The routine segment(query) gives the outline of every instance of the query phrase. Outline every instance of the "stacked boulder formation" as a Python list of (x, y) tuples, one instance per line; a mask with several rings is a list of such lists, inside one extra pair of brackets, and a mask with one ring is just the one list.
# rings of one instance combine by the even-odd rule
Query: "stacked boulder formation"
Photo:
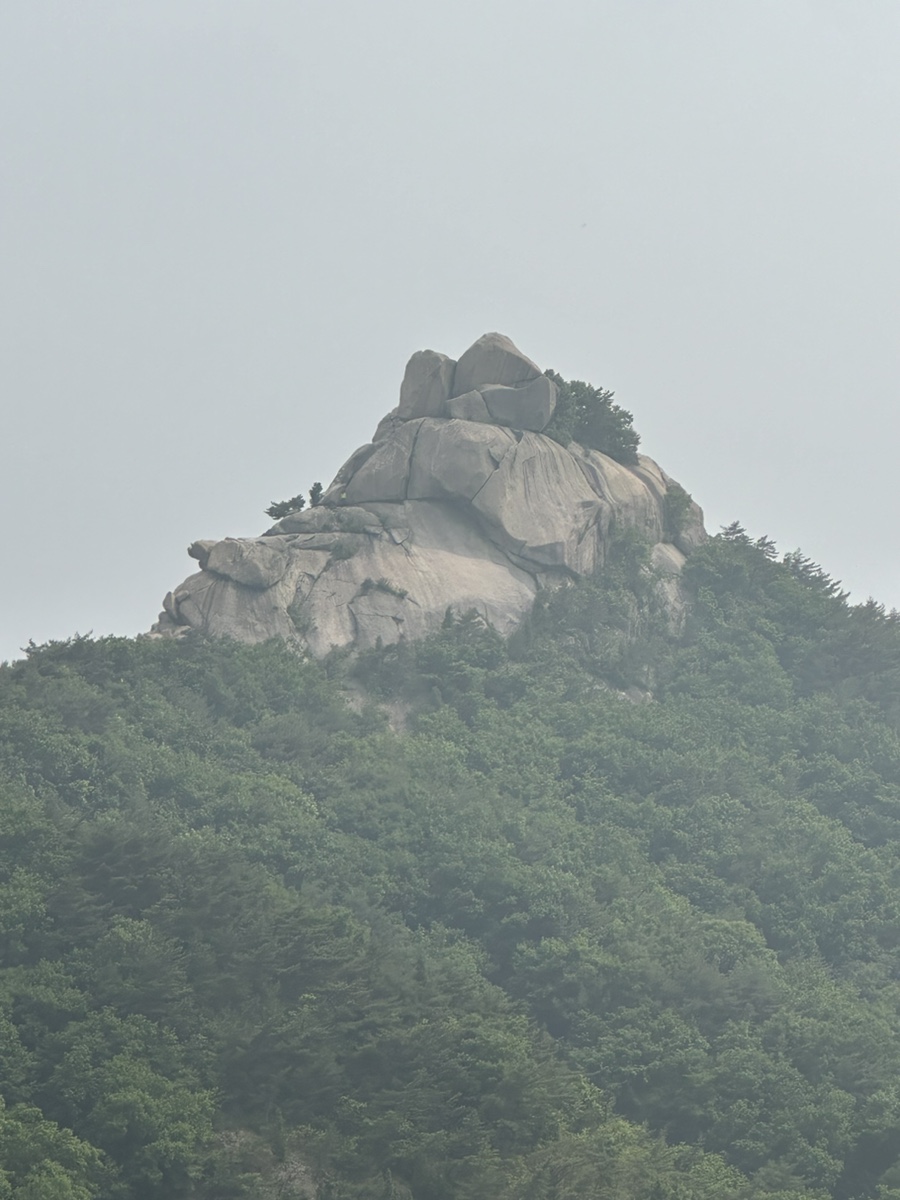
[(283, 518), (259, 538), (195, 542), (188, 550), (201, 569), (168, 594), (154, 632), (171, 636), (194, 628), (211, 636), (258, 642), (277, 637), (320, 658), (336, 647), (366, 648), (424, 636), (441, 626), (447, 612), (476, 612), (506, 636), (528, 615), (538, 591), (602, 569), (613, 535), (632, 528), (652, 545), (652, 563), (661, 573), (663, 593), (677, 606), (677, 577), (686, 556), (705, 536), (700, 509), (694, 504), (676, 534), (666, 533), (666, 492), (674, 483), (650, 458), (639, 456), (636, 465), (625, 465), (574, 442), (565, 448), (543, 433), (554, 415), (557, 386), (504, 335), (484, 335), (456, 361), (428, 349), (414, 354), (407, 367), (397, 407), (381, 421), (371, 441), (352, 455), (315, 507)]

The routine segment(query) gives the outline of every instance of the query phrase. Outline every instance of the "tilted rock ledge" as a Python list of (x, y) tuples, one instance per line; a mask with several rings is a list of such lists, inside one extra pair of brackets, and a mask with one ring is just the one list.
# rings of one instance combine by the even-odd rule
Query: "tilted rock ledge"
[(315, 507), (284, 518), (260, 537), (195, 542), (188, 551), (201, 568), (166, 596), (154, 633), (174, 636), (194, 628), (212, 636), (257, 643), (276, 636), (320, 658), (336, 647), (366, 648), (424, 636), (440, 627), (448, 609), (461, 613), (476, 610), (503, 635), (510, 634), (530, 611), (537, 591), (602, 569), (613, 534), (632, 528), (653, 545), (652, 562), (661, 573), (663, 593), (678, 607), (678, 575), (687, 554), (706, 537), (700, 508), (694, 503), (676, 536), (666, 534), (665, 495), (674, 482), (645, 455), (630, 467), (574, 442), (566, 448), (542, 433), (554, 416), (557, 386), (504, 335), (485, 334), (456, 361), (428, 349), (412, 355), (402, 384), (399, 405), (380, 422), (372, 441), (353, 454)]

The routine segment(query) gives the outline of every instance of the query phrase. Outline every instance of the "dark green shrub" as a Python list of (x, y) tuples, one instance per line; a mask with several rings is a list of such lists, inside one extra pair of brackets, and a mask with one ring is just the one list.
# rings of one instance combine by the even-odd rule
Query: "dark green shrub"
[(301, 493), (291, 499), (279, 502), (272, 502), (270, 506), (265, 510), (266, 515), (275, 520), (280, 520), (288, 516), (301, 511), (305, 507), (306, 501), (305, 497)]
[(573, 440), (587, 447), (595, 449), (624, 464), (637, 463), (637, 449), (641, 438), (633, 427), (633, 417), (631, 413), (613, 402), (614, 393), (578, 380), (568, 381), (549, 369), (545, 374), (556, 383), (558, 388), (557, 406), (552, 420), (544, 432), (564, 446)]
[[(266, 514), (274, 520), (280, 520), (287, 516), (302, 511), (306, 505), (305, 495), (299, 494), (290, 499), (279, 502), (274, 502), (265, 510)], [(320, 503), (324, 490), (322, 483), (317, 481), (311, 487), (309, 493), (309, 502), (311, 507), (316, 507)]]
[(672, 481), (668, 487), (665, 495), (664, 504), (665, 534), (668, 539), (675, 539), (683, 532), (692, 504), (692, 496), (680, 485)]

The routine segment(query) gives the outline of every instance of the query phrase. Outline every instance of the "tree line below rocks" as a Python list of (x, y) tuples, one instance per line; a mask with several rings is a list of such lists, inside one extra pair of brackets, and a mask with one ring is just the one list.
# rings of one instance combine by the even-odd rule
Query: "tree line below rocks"
[(317, 663), (292, 656), (279, 644), (104, 638), (32, 647), (26, 660), (0, 669), (0, 1196), (47, 1200), (280, 1197), (541, 1200), (898, 1200), (900, 1196), (900, 988), (896, 970), (900, 917), (900, 633), (897, 618), (873, 604), (853, 605), (822, 569), (734, 526), (692, 555), (684, 579), (694, 599), (687, 629), (672, 636), (639, 543), (622, 541), (601, 577), (543, 596), (528, 624), (507, 643), (470, 615), (425, 641)]

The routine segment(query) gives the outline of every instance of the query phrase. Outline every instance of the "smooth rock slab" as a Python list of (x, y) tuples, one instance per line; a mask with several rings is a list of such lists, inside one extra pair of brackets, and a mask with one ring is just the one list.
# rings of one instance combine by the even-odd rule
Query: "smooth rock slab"
[(346, 502), (344, 495), (347, 484), (369, 457), (375, 453), (376, 443), (367, 443), (356, 450), (338, 472), (335, 478), (323, 494), (319, 505), (326, 506)]
[(514, 435), (508, 430), (493, 426), (458, 420), (424, 421), (413, 450), (407, 493), (409, 499), (444, 499), (454, 501), (470, 501), (484, 485), (516, 443)]
[(406, 499), (408, 481), (413, 448), (423, 421), (420, 419), (401, 423), (376, 445), (373, 452), (351, 476), (344, 486), (336, 495), (331, 487), (326, 495), (334, 504), (359, 505), (371, 501), (400, 501)]
[(541, 567), (561, 568), (579, 574), (589, 573), (602, 562), (602, 547), (594, 530), (602, 527), (604, 505), (569, 452), (550, 439), (527, 432), (505, 458), (471, 502), (486, 530), (499, 547)]
[(214, 544), (208, 551), (203, 569), (250, 588), (269, 589), (283, 577), (288, 565), (287, 553), (279, 546), (273, 545), (271, 541), (227, 538)]

